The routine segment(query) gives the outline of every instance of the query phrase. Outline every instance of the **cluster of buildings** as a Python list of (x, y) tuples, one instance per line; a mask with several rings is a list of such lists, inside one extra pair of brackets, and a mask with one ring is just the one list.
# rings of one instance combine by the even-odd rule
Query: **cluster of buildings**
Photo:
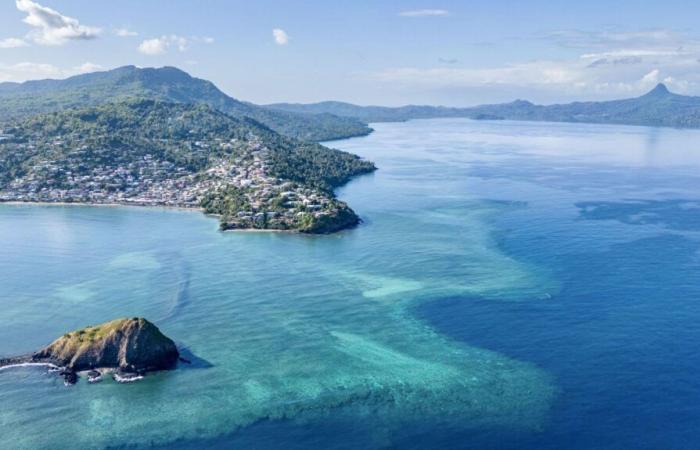
[[(246, 208), (236, 211), (228, 211), (222, 219), (222, 227), (227, 229), (246, 228), (298, 229), (312, 221), (334, 214), (334, 208), (341, 204), (322, 191), (271, 176), (266, 163), (270, 151), (257, 141), (217, 142), (207, 144), (235, 150), (209, 164), (205, 170), (194, 172), (151, 154), (137, 156), (125, 154), (101, 158), (99, 151), (84, 146), (70, 151), (69, 156), (63, 158), (34, 160), (30, 170), (0, 187), (0, 201), (86, 203), (197, 208), (205, 196), (223, 192), (232, 186), (246, 198)], [(56, 140), (48, 145), (62, 146), (63, 142)], [(37, 144), (27, 142), (19, 145), (32, 146)]]
[(222, 159), (205, 171), (206, 178), (196, 189), (200, 192), (220, 192), (232, 186), (246, 198), (246, 207), (236, 211), (232, 211), (222, 218), (222, 228), (229, 229), (267, 228), (272, 229), (297, 229), (303, 227), (306, 222), (316, 220), (335, 213), (336, 203), (327, 193), (293, 182), (280, 179), (271, 175), (266, 165), (268, 149), (253, 144), (249, 152), (245, 152), (232, 159)]

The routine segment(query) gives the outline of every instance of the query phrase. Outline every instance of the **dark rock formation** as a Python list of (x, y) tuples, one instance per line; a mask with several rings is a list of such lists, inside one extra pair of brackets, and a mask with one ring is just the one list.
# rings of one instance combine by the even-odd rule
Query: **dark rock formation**
[(32, 355), (24, 355), (20, 356), (3, 358), (0, 358), (0, 368), (7, 366), (23, 364), (32, 362)]
[(94, 370), (90, 370), (87, 375), (89, 384), (90, 383), (96, 383), (101, 381), (102, 379), (102, 374), (98, 371)]
[(75, 371), (72, 370), (68, 368), (63, 368), (59, 373), (64, 379), (66, 384), (75, 384), (77, 381), (78, 377)]
[(172, 368), (177, 363), (179, 354), (174, 342), (160, 332), (156, 326), (141, 317), (130, 319), (119, 319), (96, 326), (89, 327), (66, 334), (32, 356), (32, 361), (51, 363), (65, 368), (64, 378), (70, 383), (75, 382), (75, 377), (67, 374), (98, 368), (112, 368), (127, 372), (141, 373)]

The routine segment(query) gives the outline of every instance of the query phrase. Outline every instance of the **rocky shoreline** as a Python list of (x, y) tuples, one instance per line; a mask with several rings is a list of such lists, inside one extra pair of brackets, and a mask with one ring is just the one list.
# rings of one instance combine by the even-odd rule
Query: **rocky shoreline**
[(142, 379), (146, 376), (148, 372), (144, 371), (129, 372), (124, 370), (107, 367), (99, 367), (88, 370), (76, 371), (70, 368), (56, 365), (56, 361), (44, 360), (35, 360), (31, 356), (22, 359), (18, 358), (8, 358), (0, 359), (0, 371), (16, 368), (33, 367), (46, 367), (49, 373), (57, 374), (63, 378), (64, 384), (68, 386), (77, 383), (81, 377), (85, 377), (88, 383), (93, 384), (101, 382), (106, 375), (111, 375), (112, 379), (118, 383), (131, 383)]

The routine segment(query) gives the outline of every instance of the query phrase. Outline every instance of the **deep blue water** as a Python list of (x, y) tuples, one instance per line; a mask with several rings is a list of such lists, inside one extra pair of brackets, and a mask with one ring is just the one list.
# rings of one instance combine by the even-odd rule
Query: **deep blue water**
[(134, 385), (65, 386), (36, 368), (0, 372), (0, 448), (150, 447), (171, 448), (406, 448), (601, 449), (687, 449), (700, 447), (700, 358), (696, 349), (700, 336), (700, 141), (699, 131), (571, 124), (430, 120), (376, 125), (372, 136), (329, 144), (373, 159), (381, 170), (352, 182), (338, 192), (366, 221), (360, 228), (332, 236), (312, 237), (273, 233), (218, 233), (215, 221), (191, 212), (128, 208), (0, 206), (0, 356), (32, 351), (70, 329), (124, 315), (145, 315), (212, 367), (154, 375)]
[[(700, 337), (698, 321), (700, 292), (697, 283), (697, 243), (677, 236), (658, 236), (614, 246), (608, 250), (552, 258), (566, 280), (558, 294), (547, 304), (502, 303), (495, 305), (487, 300), (459, 297), (443, 299), (419, 307), (419, 314), (444, 332), (466, 342), (534, 362), (556, 376), (562, 392), (555, 405), (547, 432), (526, 440), (525, 448), (697, 448), (700, 413), (697, 402), (700, 385), (697, 375), (700, 359), (694, 345)], [(525, 250), (522, 242), (503, 244), (514, 252)], [(509, 445), (523, 447), (522, 442), (510, 441)]]

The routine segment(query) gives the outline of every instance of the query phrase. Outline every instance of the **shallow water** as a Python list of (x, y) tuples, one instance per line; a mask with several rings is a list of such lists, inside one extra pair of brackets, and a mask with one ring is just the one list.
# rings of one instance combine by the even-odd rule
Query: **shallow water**
[(698, 446), (700, 380), (697, 376), (699, 326), (700, 132), (636, 127), (508, 122), (475, 122), (460, 119), (378, 124), (373, 135), (331, 144), (373, 159), (381, 170), (352, 182), (338, 193), (366, 220), (362, 227), (332, 236), (311, 237), (278, 233), (218, 233), (216, 221), (194, 212), (155, 209), (0, 205), (0, 356), (32, 352), (68, 330), (124, 316), (144, 315), (204, 362), (198, 367), (157, 374), (127, 386), (107, 381), (64, 388), (61, 380), (36, 366), (0, 371), (0, 448), (204, 447), (347, 447), (604, 448), (692, 448)]

